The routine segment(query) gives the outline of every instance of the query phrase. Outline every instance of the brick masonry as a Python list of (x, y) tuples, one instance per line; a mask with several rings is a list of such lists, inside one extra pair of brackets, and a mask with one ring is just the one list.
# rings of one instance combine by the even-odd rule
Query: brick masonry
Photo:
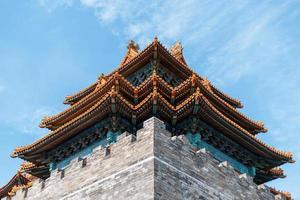
[(226, 162), (221, 163), (212, 157), (210, 153), (203, 149), (197, 151), (192, 148), (184, 136), (171, 137), (171, 133), (166, 130), (163, 122), (156, 118), (152, 118), (144, 122), (144, 128), (139, 130), (136, 137), (132, 135), (125, 133), (119, 136), (117, 143), (113, 144), (109, 148), (97, 148), (85, 160), (75, 159), (65, 169), (52, 171), (51, 176), (45, 181), (36, 180), (31, 188), (27, 190), (19, 190), (11, 200), (106, 200), (148, 200), (152, 199), (156, 200), (160, 199), (165, 200), (190, 200), (201, 199), (236, 200), (245, 199), (250, 200), (285, 200), (281, 195), (275, 196), (271, 194), (268, 187), (263, 185), (257, 186), (247, 174), (239, 174)]

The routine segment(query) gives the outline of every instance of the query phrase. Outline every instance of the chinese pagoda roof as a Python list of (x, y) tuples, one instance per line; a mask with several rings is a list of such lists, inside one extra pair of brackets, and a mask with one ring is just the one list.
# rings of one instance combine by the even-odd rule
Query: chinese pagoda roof
[(1, 199), (8, 196), (14, 196), (17, 191), (21, 189), (30, 187), (34, 178), (32, 175), (19, 171), (14, 175), (14, 176), (6, 185), (1, 188), (0, 189), (0, 199)]
[[(133, 125), (137, 125), (153, 115), (155, 115), (174, 127), (179, 123), (191, 115), (197, 116), (245, 148), (264, 159), (273, 160), (265, 171), (278, 166), (287, 162), (293, 162), (292, 153), (281, 151), (269, 146), (257, 138), (256, 134), (267, 131), (262, 122), (254, 121), (237, 110), (243, 107), (240, 101), (233, 98), (219, 90), (206, 79), (195, 73), (187, 64), (182, 53), (182, 45), (178, 43), (168, 50), (155, 38), (151, 44), (146, 47), (143, 51), (139, 52), (138, 47), (133, 41), (129, 43), (127, 52), (119, 67), (110, 74), (100, 76), (97, 81), (85, 89), (73, 95), (66, 97), (64, 103), (71, 106), (64, 111), (53, 116), (44, 118), (39, 126), (50, 129), (49, 134), (29, 145), (17, 148), (13, 151), (12, 156), (36, 163), (43, 163), (41, 156), (43, 152), (51, 150), (77, 134), (84, 129), (109, 116), (114, 115), (118, 115), (130, 121)], [(147, 74), (148, 71), (152, 72)]]

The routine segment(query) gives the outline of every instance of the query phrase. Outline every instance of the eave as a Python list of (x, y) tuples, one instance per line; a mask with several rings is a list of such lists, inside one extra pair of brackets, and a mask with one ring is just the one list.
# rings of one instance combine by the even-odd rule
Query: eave
[(285, 178), (286, 176), (281, 168), (276, 167), (271, 169), (263, 170), (260, 169), (256, 171), (256, 178), (255, 176), (254, 180), (257, 184), (261, 184), (280, 178)]
[(112, 76), (107, 80), (106, 84), (96, 90), (95, 90), (88, 95), (86, 96), (80, 101), (75, 104), (71, 107), (60, 113), (51, 117), (48, 117), (44, 118), (40, 124), (40, 127), (43, 128), (47, 127), (51, 130), (55, 130), (65, 123), (69, 121), (73, 118), (80, 115), (82, 113), (83, 113), (94, 105), (95, 101), (99, 100), (100, 99), (109, 91), (110, 91), (114, 84), (114, 76)]
[(290, 152), (285, 152), (278, 150), (273, 147), (271, 147), (257, 138), (224, 115), (217, 109), (202, 95), (203, 105), (202, 103), (203, 109), (207, 111), (203, 113), (204, 119), (210, 121), (210, 124), (217, 127), (224, 132), (227, 136), (233, 139), (239, 143), (243, 143), (243, 146), (248, 148), (266, 158), (282, 160), (282, 164), (285, 162), (293, 162), (292, 155)]
[(54, 147), (66, 140), (86, 127), (94, 123), (97, 118), (103, 119), (101, 118), (110, 112), (109, 108), (108, 110), (109, 105), (109, 101), (110, 93), (107, 93), (99, 102), (94, 105), (84, 113), (77, 117), (55, 130), (51, 132), (42, 138), (29, 145), (22, 147), (14, 149), (16, 150), (12, 153), (12, 157), (18, 157), (23, 156), (22, 158), (26, 160), (26, 156), (30, 156), (41, 153), (46, 150)]
[(279, 164), (292, 161), (292, 154), (283, 152), (270, 147), (261, 141), (257, 139), (251, 134), (229, 119), (214, 107), (198, 90), (183, 102), (175, 107), (167, 101), (157, 90), (153, 90), (143, 101), (136, 105), (132, 104), (116, 91), (111, 91), (105, 95), (102, 99), (91, 108), (84, 113), (47, 135), (43, 138), (30, 145), (16, 149), (13, 154), (13, 157), (19, 157), (23, 156), (23, 160), (28, 156), (40, 153), (49, 149), (53, 148), (88, 126), (96, 122), (96, 120), (101, 120), (111, 112), (111, 98), (114, 98), (117, 107), (117, 111), (123, 116), (129, 119), (131, 119), (134, 115), (138, 122), (141, 122), (151, 115), (155, 106), (158, 106), (158, 112), (162, 113), (165, 119), (170, 123), (175, 115), (178, 121), (191, 114), (193, 106), (196, 102), (201, 106), (201, 111), (200, 116), (205, 116), (204, 119), (224, 129), (224, 133), (253, 152), (266, 158), (278, 160)]
[(24, 176), (19, 172), (17, 172), (17, 173), (6, 185), (1, 188), (0, 189), (0, 199), (1, 199), (7, 196), (11, 196), (15, 191), (12, 190), (15, 188), (21, 189), (20, 188), (28, 186), (28, 185), (31, 181)]
[(20, 170), (24, 172), (32, 175), (39, 178), (44, 179), (48, 178), (50, 176), (49, 167), (48, 165), (42, 164), (35, 164), (30, 162), (26, 162), (21, 165), (21, 169)]

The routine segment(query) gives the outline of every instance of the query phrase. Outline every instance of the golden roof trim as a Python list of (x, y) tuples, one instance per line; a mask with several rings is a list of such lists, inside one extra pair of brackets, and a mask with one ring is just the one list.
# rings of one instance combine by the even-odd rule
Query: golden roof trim
[[(202, 95), (200, 97), (207, 106), (222, 118), (234, 127), (235, 127), (257, 143), (266, 148), (270, 151), (280, 156), (290, 159), (292, 159), (292, 154), (288, 152), (281, 151), (269, 146), (265, 143), (258, 139), (243, 128), (228, 118), (224, 115), (209, 102), (207, 98)], [(51, 139), (55, 135), (77, 121), (82, 120), (81, 118), (84, 118), (84, 116), (88, 115), (110, 96), (111, 96), (111, 91), (105, 95), (104, 98), (82, 114), (52, 132), (30, 145), (22, 147), (23, 148), (18, 148), (14, 151), (13, 156), (14, 156), (31, 148), (40, 143), (42, 143), (47, 139)], [(199, 90), (198, 90), (178, 106), (174, 106), (167, 101), (160, 93), (157, 94), (159, 99), (172, 111), (177, 112), (182, 108), (188, 104), (193, 99), (198, 95), (199, 97)], [(136, 111), (140, 108), (153, 97), (153, 91), (142, 101), (138, 105), (134, 105), (129, 102), (121, 95), (117, 93), (116, 97), (118, 97), (126, 106), (134, 111)]]
[[(47, 127), (47, 124), (53, 123), (56, 120), (65, 116), (69, 113), (77, 112), (76, 109), (82, 108), (82, 106), (85, 102), (85, 100), (88, 101), (88, 98), (91, 97), (98, 92), (101, 93), (101, 91), (106, 89), (107, 90), (114, 85), (113, 83), (116, 79), (116, 77), (122, 82), (126, 84), (126, 88), (132, 91), (143, 91), (143, 88), (147, 87), (147, 85), (151, 84), (151, 82), (154, 76), (156, 76), (159, 83), (160, 84), (161, 84), (170, 91), (174, 90), (177, 94), (181, 92), (177, 92), (187, 84), (191, 84), (192, 78), (192, 76), (187, 79), (181, 83), (181, 84), (174, 88), (168, 85), (161, 77), (157, 76), (153, 73), (152, 75), (139, 86), (135, 87), (121, 75), (115, 76), (111, 76), (107, 82), (111, 81), (111, 85), (106, 84), (102, 87), (104, 88), (100, 88), (96, 91), (91, 93), (87, 96), (84, 99), (73, 106), (62, 112), (58, 114), (51, 117), (44, 118), (40, 126), (43, 127)], [(228, 109), (232, 112), (230, 113), (237, 115), (235, 120), (239, 121), (242, 118), (245, 122), (251, 124), (251, 125), (256, 127), (257, 131), (260, 132), (258, 131), (266, 132), (266, 130), (260, 122), (257, 122), (251, 119), (232, 107), (232, 106), (209, 90), (207, 87), (208, 82), (204, 83), (203, 83), (201, 79), (197, 78), (196, 77), (196, 81), (202, 88), (202, 89), (206, 90), (207, 94), (216, 99), (220, 102), (220, 105), (225, 105), (224, 109)], [(135, 95), (131, 94), (129, 95), (133, 96)], [(142, 94), (137, 94), (140, 95)]]

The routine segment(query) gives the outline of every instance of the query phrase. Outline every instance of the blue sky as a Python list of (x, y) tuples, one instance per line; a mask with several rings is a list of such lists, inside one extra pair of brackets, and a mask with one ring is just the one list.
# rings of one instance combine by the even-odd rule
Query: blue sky
[[(30, 143), (48, 132), (38, 127), (41, 117), (53, 114), (67, 108), (62, 103), (65, 96), (80, 90), (96, 80), (101, 73), (107, 73), (117, 67), (126, 51), (127, 40), (134, 39), (143, 47), (156, 35), (167, 47), (179, 40), (183, 43), (186, 60), (193, 69), (210, 80), (218, 87), (227, 93), (242, 100), (245, 107), (242, 112), (255, 119), (263, 121), (270, 132), (258, 136), (264, 141), (283, 150), (292, 151), (296, 160), (300, 160), (300, 139), (298, 131), (300, 127), (300, 94), (299, 90), (300, 78), (300, 2), (295, 0), (260, 1), (250, 0), (199, 1), (195, 0), (153, 1), (146, 4), (138, 0), (127, 1), (83, 0), (35, 0), (21, 1), (1, 0), (0, 5), (0, 168), (0, 185), (5, 184), (16, 171), (21, 161), (9, 157), (12, 150), (17, 146)], [(274, 181), (269, 184), (283, 190), (289, 190), (296, 199), (300, 199), (299, 187), (300, 183), (300, 163), (284, 165), (288, 178)]]

